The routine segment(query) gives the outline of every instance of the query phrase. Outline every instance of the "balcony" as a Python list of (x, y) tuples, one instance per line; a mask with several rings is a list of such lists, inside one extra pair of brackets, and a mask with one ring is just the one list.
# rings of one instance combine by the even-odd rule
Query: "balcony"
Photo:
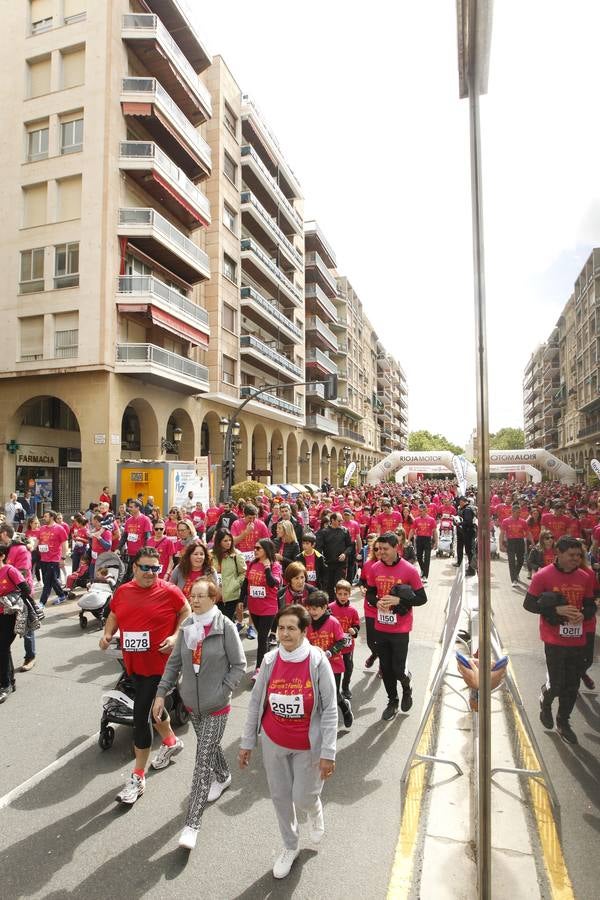
[(142, 14), (125, 14), (122, 19), (122, 40), (128, 43), (147, 71), (169, 87), (170, 91), (176, 102), (191, 122), (196, 125), (206, 122), (212, 115), (212, 105), (209, 91), (199, 78), (187, 58), (157, 15), (142, 13)]
[(338, 313), (337, 319), (338, 320), (332, 323), (332, 328), (340, 331), (344, 331), (348, 329), (348, 320), (344, 312), (343, 314)]
[(183, 336), (193, 344), (207, 346), (210, 333), (208, 312), (159, 280), (151, 276), (134, 275), (130, 276), (119, 276), (117, 280), (117, 307), (119, 312), (138, 313), (151, 318), (152, 322), (180, 337)]
[(290, 230), (302, 235), (303, 225), (301, 216), (295, 209), (283, 192), (275, 179), (251, 145), (242, 145), (241, 150), (241, 162), (244, 169), (244, 180), (254, 189), (255, 185), (257, 190), (263, 189), (274, 201), (280, 214), (285, 218)]
[(346, 395), (337, 398), (335, 405), (337, 409), (347, 417), (351, 417), (359, 421), (363, 420), (363, 415), (355, 409), (350, 398)]
[(302, 293), (260, 246), (253, 239), (245, 238), (241, 241), (241, 258), (251, 270), (251, 274), (260, 284), (266, 278), (269, 284), (274, 287), (274, 293), (278, 290), (292, 303), (297, 306), (302, 304)]
[(241, 209), (242, 215), (250, 216), (259, 226), (264, 236), (266, 232), (266, 241), (259, 236), (259, 241), (265, 245), (271, 240), (282, 252), (290, 263), (295, 266), (298, 271), (303, 271), (303, 255), (298, 251), (273, 218), (252, 192), (248, 191), (241, 191)]
[(325, 262), (320, 255), (315, 251), (305, 253), (305, 269), (308, 276), (308, 272), (313, 276), (309, 281), (316, 281), (329, 298), (333, 299), (337, 297), (337, 284), (335, 278), (330, 272)]
[(202, 226), (209, 226), (211, 221), (209, 199), (193, 183), (185, 174), (154, 142), (136, 141), (120, 141), (119, 167), (126, 172), (147, 192), (178, 219), (190, 230)]
[(212, 170), (212, 161), (210, 147), (158, 80), (150, 77), (138, 77), (130, 76), (122, 79), (121, 103), (124, 116), (141, 119), (145, 128), (174, 162), (183, 169), (190, 178), (197, 180), (208, 177)]
[(314, 314), (316, 313), (324, 316), (328, 323), (335, 327), (338, 325), (338, 318), (337, 311), (335, 306), (320, 287), (315, 283), (305, 284), (305, 291), (306, 311)]
[(185, 357), (149, 343), (117, 343), (116, 348), (116, 360), (115, 371), (122, 374), (142, 376), (145, 381), (162, 385), (166, 380), (186, 391), (193, 393), (207, 392), (209, 388), (209, 379), (208, 368)]
[(278, 141), (266, 121), (264, 116), (252, 99), (248, 94), (242, 94), (242, 117), (244, 134), (248, 134), (248, 129), (256, 136), (266, 151), (269, 158), (273, 160), (278, 169), (278, 177), (283, 178), (287, 184), (291, 193), (295, 196), (301, 196), (301, 188), (295, 175), (284, 156)]
[(346, 356), (348, 353), (348, 345), (347, 341), (337, 341), (337, 343), (335, 351), (336, 355), (341, 356)]
[(577, 437), (583, 439), (591, 437), (600, 435), (600, 422), (581, 429), (577, 431)]
[(166, 268), (191, 284), (210, 278), (209, 260), (206, 253), (154, 209), (146, 208), (126, 208), (119, 211), (118, 235), (129, 238), (130, 242)]
[(337, 264), (334, 252), (330, 245), (327, 241), (322, 230), (316, 221), (305, 222), (304, 228), (305, 246), (307, 250), (315, 250), (320, 253), (329, 268), (335, 268)]
[(161, 19), (169, 33), (176, 36), (177, 43), (196, 72), (202, 72), (210, 66), (212, 58), (200, 39), (191, 21), (189, 13), (189, 3), (184, 0), (145, 0), (145, 5), (153, 12), (159, 14)]
[[(263, 393), (253, 402), (273, 408), (285, 413), (298, 417), (303, 417), (303, 412), (302, 408), (272, 394), (267, 393)], [(240, 399), (245, 399), (254, 393), (253, 389), (247, 385), (240, 387)]]
[(334, 418), (320, 414), (307, 414), (306, 419), (306, 428), (323, 433), (334, 435), (338, 435), (338, 423)]
[(310, 383), (305, 385), (305, 395), (307, 399), (317, 400), (324, 404), (325, 400), (325, 386), (321, 383)]
[(246, 315), (258, 324), (270, 330), (274, 329), (278, 333), (283, 332), (293, 343), (299, 343), (303, 341), (303, 330), (276, 307), (276, 305), (253, 288), (245, 285), (240, 292), (241, 304)]
[(315, 316), (308, 316), (305, 321), (305, 331), (308, 339), (310, 335), (312, 342), (318, 344), (321, 348), (335, 352), (337, 351), (338, 342), (335, 335), (319, 317)]
[(295, 381), (303, 381), (303, 370), (281, 353), (273, 349), (259, 339), (252, 335), (242, 335), (240, 338), (240, 349), (242, 353), (252, 358), (276, 373), (281, 376), (283, 370)]
[(360, 444), (364, 444), (365, 440), (364, 436), (360, 433), (348, 428), (344, 427), (339, 427), (339, 436), (344, 438), (350, 440), (354, 441)]
[(337, 374), (338, 370), (337, 366), (327, 355), (317, 348), (309, 348), (306, 353), (306, 367), (312, 371), (317, 371), (326, 374)]

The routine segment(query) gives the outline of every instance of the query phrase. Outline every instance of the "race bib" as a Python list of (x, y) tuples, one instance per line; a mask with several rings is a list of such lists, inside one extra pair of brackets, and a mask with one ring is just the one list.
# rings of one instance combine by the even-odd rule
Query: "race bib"
[(582, 623), (565, 623), (559, 625), (559, 633), (561, 637), (568, 638), (578, 638), (582, 636), (583, 632), (583, 627)]
[(344, 635), (344, 647), (351, 647), (353, 644), (353, 638), (350, 634), (346, 633)]
[(317, 575), (316, 570), (307, 570), (306, 577), (308, 582), (316, 582), (317, 578)]
[(255, 559), (255, 555), (253, 550), (249, 551), (245, 551), (242, 553), (243, 557), (246, 562), (250, 562), (254, 560)]
[(377, 620), (380, 624), (387, 625), (397, 625), (397, 614), (389, 612), (385, 612), (379, 609), (377, 615)]
[(46, 544), (38, 544), (38, 549), (40, 553), (47, 553), (49, 550), (49, 546)]
[(124, 632), (123, 639), (122, 649), (131, 652), (142, 652), (150, 649), (150, 644), (149, 631), (142, 631), (140, 632)]
[(269, 696), (269, 702), (271, 710), (274, 715), (288, 719), (299, 719), (304, 717), (304, 698), (302, 694), (298, 695), (289, 695), (285, 694), (271, 693)]
[(266, 589), (264, 586), (260, 586), (252, 585), (250, 588), (250, 597), (257, 598), (266, 598)]
[(127, 535), (127, 542), (130, 543), (137, 543), (139, 539), (139, 537), (137, 534), (129, 533)]
[(97, 560), (98, 555), (97, 551), (91, 551), (91, 558), (95, 560), (96, 558)]
[(177, 536), (175, 535), (167, 535), (167, 539), (173, 543), (175, 543), (177, 539)]

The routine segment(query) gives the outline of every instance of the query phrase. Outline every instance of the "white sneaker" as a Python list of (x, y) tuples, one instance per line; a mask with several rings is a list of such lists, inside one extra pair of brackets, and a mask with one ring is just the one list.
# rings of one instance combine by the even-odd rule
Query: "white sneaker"
[(293, 863), (299, 854), (299, 849), (294, 850), (285, 848), (278, 857), (275, 862), (272, 871), (275, 878), (280, 879), (285, 878), (289, 873)]
[(122, 791), (116, 796), (116, 801), (131, 805), (136, 802), (139, 797), (143, 795), (145, 788), (145, 778), (133, 773), (127, 781)]
[(198, 829), (189, 826), (185, 826), (180, 836), (179, 843), (179, 847), (188, 850), (193, 850), (196, 845), (198, 833)]
[(308, 814), (308, 820), (310, 839), (313, 844), (319, 844), (324, 836), (325, 830), (322, 804), (319, 797), (317, 811), (316, 812)]
[(184, 745), (181, 739), (177, 738), (175, 744), (168, 746), (162, 742), (158, 752), (152, 760), (151, 764), (154, 769), (162, 769), (168, 766), (172, 758), (183, 750)]
[(215, 802), (221, 795), (232, 783), (231, 773), (224, 782), (218, 782), (216, 779), (212, 781), (207, 798), (208, 802)]

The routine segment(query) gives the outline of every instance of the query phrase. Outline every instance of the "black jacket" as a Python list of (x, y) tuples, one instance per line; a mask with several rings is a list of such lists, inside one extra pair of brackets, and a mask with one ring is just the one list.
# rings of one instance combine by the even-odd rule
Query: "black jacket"
[(342, 553), (347, 555), (350, 548), (354, 545), (352, 539), (347, 529), (342, 526), (334, 527), (328, 526), (327, 528), (319, 530), (316, 537), (316, 549), (323, 553), (327, 566), (332, 566), (339, 565), (338, 558)]

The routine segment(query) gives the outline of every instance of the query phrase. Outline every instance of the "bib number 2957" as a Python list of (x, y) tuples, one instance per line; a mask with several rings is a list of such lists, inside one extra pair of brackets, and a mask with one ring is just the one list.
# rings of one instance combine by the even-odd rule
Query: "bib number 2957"
[(298, 719), (304, 717), (304, 698), (302, 694), (298, 695), (289, 695), (274, 693), (269, 694), (269, 704), (274, 715), (289, 719)]
[(142, 652), (150, 649), (150, 640), (148, 631), (142, 631), (140, 632), (125, 632), (123, 636), (123, 649), (129, 652)]

